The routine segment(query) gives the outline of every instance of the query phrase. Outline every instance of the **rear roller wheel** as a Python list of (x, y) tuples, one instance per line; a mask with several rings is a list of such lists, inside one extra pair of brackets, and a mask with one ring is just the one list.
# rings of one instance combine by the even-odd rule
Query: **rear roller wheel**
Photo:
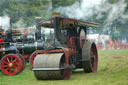
[(4, 56), (1, 60), (1, 65), (0, 63), (1, 69), (1, 70), (4, 74), (9, 75), (14, 75), (19, 73), (22, 69), (22, 60), (17, 56), (19, 55), (13, 54), (8, 54)]
[(98, 56), (97, 49), (95, 44), (89, 41), (85, 42), (87, 43), (84, 43), (82, 51), (83, 67), (85, 72), (96, 72), (97, 71), (98, 63)]
[[(63, 53), (55, 53), (51, 54), (38, 54), (35, 58), (34, 63), (34, 67), (32, 68), (43, 68), (43, 70), (34, 70), (35, 77), (39, 80), (54, 80), (61, 79), (65, 80), (69, 79), (70, 75), (71, 75), (72, 69), (59, 69), (59, 68), (63, 68), (65, 64), (65, 57)], [(57, 70), (54, 69), (58, 68)], [(46, 70), (49, 69), (51, 70)]]

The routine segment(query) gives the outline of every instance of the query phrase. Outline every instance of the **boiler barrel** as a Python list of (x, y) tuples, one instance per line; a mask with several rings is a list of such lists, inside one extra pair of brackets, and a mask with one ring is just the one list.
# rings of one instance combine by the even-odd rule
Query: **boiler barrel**
[(20, 52), (20, 53), (25, 54), (30, 54), (36, 50), (43, 50), (43, 43), (41, 42), (37, 42), (33, 43), (30, 43), (18, 44), (17, 47)]

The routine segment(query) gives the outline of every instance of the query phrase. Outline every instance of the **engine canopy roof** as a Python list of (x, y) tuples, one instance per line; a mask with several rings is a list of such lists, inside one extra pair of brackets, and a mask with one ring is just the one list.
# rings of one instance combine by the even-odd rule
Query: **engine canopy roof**
[[(59, 17), (59, 22), (60, 20), (59, 24), (60, 22), (60, 27), (63, 28), (68, 28), (69, 24), (73, 24), (75, 26), (82, 26), (87, 27), (85, 26), (94, 27), (99, 27), (99, 24), (85, 21), (77, 20), (78, 19), (67, 18)], [(39, 24), (41, 26), (49, 28), (53, 28), (54, 26), (54, 18), (51, 19), (43, 21), (40, 21)]]

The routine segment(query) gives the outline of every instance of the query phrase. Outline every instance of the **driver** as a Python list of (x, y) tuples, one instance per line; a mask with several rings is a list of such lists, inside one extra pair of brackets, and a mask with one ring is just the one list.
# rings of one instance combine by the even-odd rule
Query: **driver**
[(67, 36), (72, 37), (73, 36), (77, 36), (77, 32), (74, 26), (72, 25), (74, 24), (70, 24), (68, 29), (67, 32)]

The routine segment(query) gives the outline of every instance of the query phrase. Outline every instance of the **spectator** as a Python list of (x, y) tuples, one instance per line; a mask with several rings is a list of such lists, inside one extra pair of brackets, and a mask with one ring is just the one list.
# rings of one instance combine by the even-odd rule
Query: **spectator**
[(126, 44), (127, 42), (126, 38), (124, 39), (122, 39), (122, 48), (125, 49), (126, 48)]
[(107, 50), (108, 48), (108, 40), (105, 40), (104, 49)]
[(115, 39), (114, 45), (114, 49), (117, 49), (118, 47), (118, 43)]
[(100, 50), (100, 44), (98, 40), (97, 43), (98, 50)]
[(111, 40), (109, 40), (109, 43), (110, 49), (113, 49), (113, 41)]

